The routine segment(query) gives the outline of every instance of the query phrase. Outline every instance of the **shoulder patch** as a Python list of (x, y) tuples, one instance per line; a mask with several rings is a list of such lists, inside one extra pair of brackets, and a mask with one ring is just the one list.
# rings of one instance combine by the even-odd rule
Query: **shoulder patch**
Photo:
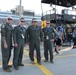
[(5, 28), (5, 25), (2, 25), (2, 28)]

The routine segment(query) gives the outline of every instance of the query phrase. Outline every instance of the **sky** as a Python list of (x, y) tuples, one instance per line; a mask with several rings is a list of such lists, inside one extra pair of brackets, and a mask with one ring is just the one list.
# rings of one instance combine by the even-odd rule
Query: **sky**
[[(31, 10), (35, 11), (36, 14), (41, 14), (42, 13), (41, 6), (41, 0), (22, 0), (22, 6), (24, 6), (24, 9), (27, 10)], [(9, 11), (14, 8), (16, 8), (16, 6), (20, 4), (20, 0), (0, 0), (0, 10), (3, 11), (7, 11), (8, 10)], [(51, 5), (46, 4), (42, 4), (43, 9), (43, 13), (44, 12), (51, 9), (53, 8), (49, 6)], [(57, 7), (58, 11), (56, 12), (61, 12), (59, 11), (64, 8), (58, 7)], [(54, 5), (54, 7), (55, 7), (55, 6)]]
[[(41, 13), (41, 0), (22, 0), (22, 6), (24, 6), (24, 9), (27, 10), (33, 10), (37, 13)], [(0, 0), (0, 10), (3, 11), (7, 11), (8, 9), (8, 11), (12, 9), (13, 8), (14, 8), (18, 5), (20, 4), (20, 0)]]

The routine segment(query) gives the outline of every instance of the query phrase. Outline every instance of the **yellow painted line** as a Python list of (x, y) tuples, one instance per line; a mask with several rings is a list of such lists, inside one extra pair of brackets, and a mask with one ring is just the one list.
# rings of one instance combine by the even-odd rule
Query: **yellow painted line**
[[(53, 58), (63, 58), (67, 57), (76, 56), (76, 54), (69, 54), (71, 55), (66, 55), (60, 56), (56, 56)], [(68, 51), (72, 49), (72, 47), (68, 47), (68, 48), (63, 49), (60, 51)]]
[(60, 56), (55, 56), (55, 58), (62, 58), (69, 57), (76, 56), (76, 54), (72, 54), (68, 55)]
[(0, 62), (0, 65), (2, 65), (2, 62)]
[[(67, 57), (76, 56), (76, 54), (72, 54), (72, 56), (70, 53), (70, 55), (58, 56), (54, 56), (54, 58), (63, 58)], [(68, 51), (72, 49), (72, 47), (68, 47), (59, 51), (62, 51), (60, 52)], [(40, 58), (43, 59), (44, 59), (44, 57)], [(61, 52), (61, 54), (62, 54), (62, 53)]]
[[(29, 64), (23, 64), (26, 66), (35, 66), (37, 65)], [(12, 62), (9, 62), (9, 65), (12, 65)], [(0, 65), (2, 65), (2, 62), (0, 62)]]
[[(11, 63), (13, 62), (9, 62), (9, 65), (13, 64)], [(0, 62), (0, 65), (2, 65), (2, 62)]]
[(8, 65), (12, 65), (13, 63), (14, 62), (9, 62)]
[[(76, 54), (67, 54), (69, 55), (58, 56), (54, 56), (54, 58), (62, 58), (71, 57), (76, 56)], [(41, 58), (43, 60), (46, 58), (43, 58), (45, 57)]]
[[(38, 66), (42, 71), (45, 75), (54, 75), (47, 69), (46, 68), (46, 67), (42, 65), (38, 65), (37, 62), (36, 57), (35, 60), (36, 66)], [(28, 51), (26, 50), (23, 51), (29, 56)]]
[(26, 66), (37, 66), (34, 64), (23, 64)]
[(60, 50), (63, 51), (68, 51), (72, 49), (72, 47), (67, 47), (67, 48)]

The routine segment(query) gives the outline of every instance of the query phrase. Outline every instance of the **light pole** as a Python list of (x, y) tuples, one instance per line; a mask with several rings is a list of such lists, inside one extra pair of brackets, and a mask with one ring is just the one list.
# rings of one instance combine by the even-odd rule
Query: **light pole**
[(57, 19), (56, 14), (57, 16), (56, 11), (57, 0), (56, 0), (55, 7), (55, 16), (56, 26), (57, 24)]
[(20, 0), (20, 7), (19, 16), (21, 19), (22, 13), (22, 0)]
[(43, 9), (42, 4), (41, 2), (41, 7), (42, 15), (40, 16), (42, 16), (41, 20), (43, 21)]

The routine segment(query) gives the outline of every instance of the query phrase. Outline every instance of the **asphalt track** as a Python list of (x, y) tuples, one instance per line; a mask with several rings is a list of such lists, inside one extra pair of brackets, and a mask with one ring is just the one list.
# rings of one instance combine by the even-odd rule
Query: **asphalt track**
[[(23, 62), (25, 66), (23, 67), (19, 67), (19, 70), (15, 70), (14, 67), (10, 68), (12, 71), (11, 73), (4, 72), (2, 68), (2, 59), (1, 55), (2, 57), (1, 53), (1, 49), (0, 52), (0, 75), (76, 75), (76, 66), (75, 68), (76, 64), (76, 49), (72, 49), (72, 47), (62, 47), (60, 51), (60, 54), (58, 55), (56, 55), (55, 51), (54, 54), (54, 64), (51, 64), (49, 61), (45, 63), (44, 60), (44, 52), (42, 44), (41, 47), (41, 61), (42, 65), (38, 65), (37, 63), (36, 56), (36, 52), (34, 52), (35, 62), (35, 64), (31, 64), (31, 62), (29, 58), (29, 53), (28, 55), (29, 51), (29, 50), (27, 45), (24, 49)], [(12, 54), (9, 64), (12, 64), (13, 56), (13, 51), (12, 49)]]

